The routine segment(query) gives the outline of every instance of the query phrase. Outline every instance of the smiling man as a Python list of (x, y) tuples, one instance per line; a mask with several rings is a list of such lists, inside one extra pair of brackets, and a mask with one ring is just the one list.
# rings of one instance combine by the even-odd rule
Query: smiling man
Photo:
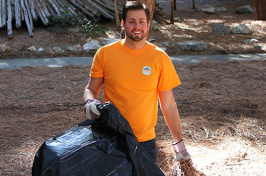
[(110, 101), (120, 112), (127, 120), (131, 126), (134, 133), (138, 140), (149, 154), (156, 162), (157, 156), (155, 128), (158, 112), (158, 101), (160, 101), (161, 108), (168, 126), (173, 136), (174, 141), (172, 144), (175, 151), (177, 160), (186, 159), (190, 159), (190, 156), (185, 146), (182, 134), (179, 114), (173, 94), (172, 89), (181, 83), (174, 67), (168, 55), (158, 47), (148, 42), (147, 41), (147, 36), (150, 26), (149, 10), (142, 4), (136, 1), (128, 1), (122, 12), (122, 21), (121, 23), (126, 35), (125, 38), (115, 43), (100, 48), (95, 55), (93, 63), (90, 72), (90, 78), (87, 86), (84, 92), (84, 99), (85, 103), (84, 108), (86, 115), (89, 119), (96, 119), (101, 115), (95, 106), (100, 103), (97, 99), (102, 85), (104, 94), (103, 101), (105, 102)]

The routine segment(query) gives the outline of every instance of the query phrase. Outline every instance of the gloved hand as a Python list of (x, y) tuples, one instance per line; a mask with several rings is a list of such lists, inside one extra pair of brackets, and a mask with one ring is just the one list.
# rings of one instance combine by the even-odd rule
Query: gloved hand
[(85, 114), (88, 119), (93, 120), (97, 119), (101, 114), (100, 113), (96, 107), (97, 104), (101, 104), (100, 103), (98, 100), (94, 99), (88, 99), (85, 104), (84, 107)]
[(191, 157), (187, 150), (185, 146), (184, 140), (182, 138), (182, 140), (176, 143), (177, 142), (173, 142), (172, 145), (174, 150), (176, 154), (175, 159), (176, 161), (187, 160), (191, 159)]

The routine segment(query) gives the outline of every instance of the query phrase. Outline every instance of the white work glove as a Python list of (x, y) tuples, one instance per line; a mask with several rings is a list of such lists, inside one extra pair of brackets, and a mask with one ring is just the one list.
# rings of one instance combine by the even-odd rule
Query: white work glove
[(98, 100), (94, 99), (88, 99), (85, 104), (84, 107), (85, 114), (88, 119), (93, 120), (97, 119), (100, 115), (101, 115), (99, 111), (96, 107), (97, 104), (101, 104), (100, 103)]
[(178, 142), (177, 143), (175, 142), (172, 143), (173, 148), (176, 154), (175, 159), (176, 161), (187, 160), (191, 159), (191, 157), (187, 150), (185, 146), (184, 140), (183, 139)]

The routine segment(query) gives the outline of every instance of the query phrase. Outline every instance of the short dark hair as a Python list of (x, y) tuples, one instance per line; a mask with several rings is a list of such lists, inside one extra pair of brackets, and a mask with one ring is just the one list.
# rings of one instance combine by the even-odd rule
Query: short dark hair
[(127, 12), (130, 10), (144, 10), (146, 14), (147, 20), (148, 22), (150, 19), (150, 12), (148, 8), (143, 4), (137, 1), (128, 1), (125, 5), (122, 11), (121, 17), (124, 22), (126, 21)]

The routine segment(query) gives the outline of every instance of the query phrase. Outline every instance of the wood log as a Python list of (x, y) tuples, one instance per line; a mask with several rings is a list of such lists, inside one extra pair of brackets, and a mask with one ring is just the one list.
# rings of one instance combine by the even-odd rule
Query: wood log
[(13, 37), (12, 26), (12, 15), (11, 4), (11, 0), (7, 0), (7, 12), (8, 16), (7, 25), (7, 34), (8, 38), (12, 38)]
[(2, 0), (2, 5), (1, 3), (2, 7), (1, 8), (2, 16), (1, 21), (2, 19), (2, 26), (0, 26), (2, 29), (2, 27), (6, 27), (6, 0)]
[(116, 18), (104, 10), (103, 11), (102, 7), (94, 3), (90, 0), (87, 0), (87, 1), (91, 6), (92, 8), (96, 9), (99, 13), (105, 17), (105, 18), (110, 19), (114, 21), (115, 19)]
[[(42, 10), (44, 13), (45, 16), (47, 16), (45, 17), (49, 19), (51, 16), (51, 14), (47, 8), (48, 2), (47, 4), (46, 0), (43, 2), (43, 0), (40, 0), (40, 6), (39, 6)], [(51, 9), (53, 8), (48, 8)]]
[(57, 2), (61, 5), (62, 8), (63, 6), (63, 9), (69, 11), (71, 14), (76, 15), (77, 15), (77, 14), (74, 9), (72, 5), (71, 4), (67, 4), (66, 1), (62, 0)]
[[(2, 27), (2, 10), (0, 12), (0, 30)], [(0, 9), (2, 9), (2, 4), (2, 0), (0, 0)]]
[(44, 25), (48, 25), (49, 21), (44, 14), (44, 12), (42, 11), (37, 11), (38, 14), (40, 18)]
[(28, 4), (28, 0), (24, 0), (26, 10), (28, 14), (28, 18), (29, 20), (30, 26), (28, 26), (27, 25), (28, 29), (29, 27), (32, 32), (34, 30), (32, 17), (30, 8)]
[(15, 0), (14, 5), (15, 3), (15, 19), (16, 25), (15, 23), (16, 28), (20, 28), (21, 26), (21, 10), (19, 0)]
[(48, 18), (50, 17), (47, 17), (47, 14), (48, 12), (49, 16), (50, 14), (47, 10), (47, 13), (45, 12), (45, 8), (43, 7), (46, 7), (45, 4), (41, 5), (40, 3), (41, 1), (36, 0), (35, 3), (36, 1), (35, 6), (36, 4), (35, 9), (36, 10), (44, 25), (48, 25), (49, 21)]
[(57, 7), (57, 4), (52, 0), (48, 0), (48, 1), (50, 4), (54, 9), (58, 16), (59, 15), (60, 17), (61, 13), (60, 11)]
[(24, 4), (24, 0), (20, 0), (21, 5), (21, 9), (23, 10), (25, 18), (25, 21), (27, 26), (28, 32), (31, 37), (33, 36), (32, 27), (31, 29), (30, 19), (28, 18), (30, 18), (28, 13), (26, 9)]
[[(22, 27), (22, 23), (26, 23), (28, 30), (30, 36), (33, 36), (34, 24), (40, 18), (44, 25), (48, 25), (51, 14), (60, 15), (66, 12), (71, 14), (78, 15), (77, 14), (85, 18), (87, 17), (96, 21), (100, 21), (99, 20), (100, 15), (107, 19), (109, 19), (113, 21), (116, 20), (118, 30), (120, 27), (120, 20), (119, 16), (124, 5), (127, 0), (0, 0), (0, 29), (7, 26), (8, 36), (12, 37), (12, 20), (15, 20), (15, 24), (16, 28)], [(153, 13), (153, 4), (157, 1), (137, 0), (144, 2)], [(160, 10), (154, 16), (159, 15)], [(155, 10), (156, 12), (159, 7), (156, 7)]]
[(57, 1), (59, 0), (54, 0), (54, 2), (56, 5), (58, 9), (61, 13), (61, 14), (64, 13), (62, 14), (66, 13), (66, 10), (67, 8), (60, 4), (62, 3), (58, 2), (62, 0)]
[(88, 12), (92, 13), (95, 17), (98, 16), (99, 16), (99, 14), (97, 10), (91, 7), (87, 0), (81, 0), (77, 2), (79, 3), (79, 5), (86, 9)]
[[(108, 0), (100, 0), (101, 2), (112, 8), (115, 8), (114, 3), (112, 1)], [(121, 12), (126, 1), (124, 0), (118, 0), (118, 6), (119, 12)]]
[(34, 11), (35, 7), (34, 0), (29, 0), (29, 5), (30, 3), (29, 7), (30, 5), (30, 9), (33, 21), (36, 22), (38, 20), (35, 10)]
[[(97, 0), (93, 0), (94, 2), (108, 10), (115, 13), (115, 10), (116, 6), (111, 6), (107, 4), (105, 4), (101, 1)], [(119, 3), (115, 1), (117, 1), (118, 0), (113, 0), (116, 2), (113, 3)]]
[(77, 3), (75, 0), (68, 0), (72, 5), (83, 13), (89, 17), (94, 19), (94, 15), (93, 14), (89, 12), (85, 9), (79, 5)]

